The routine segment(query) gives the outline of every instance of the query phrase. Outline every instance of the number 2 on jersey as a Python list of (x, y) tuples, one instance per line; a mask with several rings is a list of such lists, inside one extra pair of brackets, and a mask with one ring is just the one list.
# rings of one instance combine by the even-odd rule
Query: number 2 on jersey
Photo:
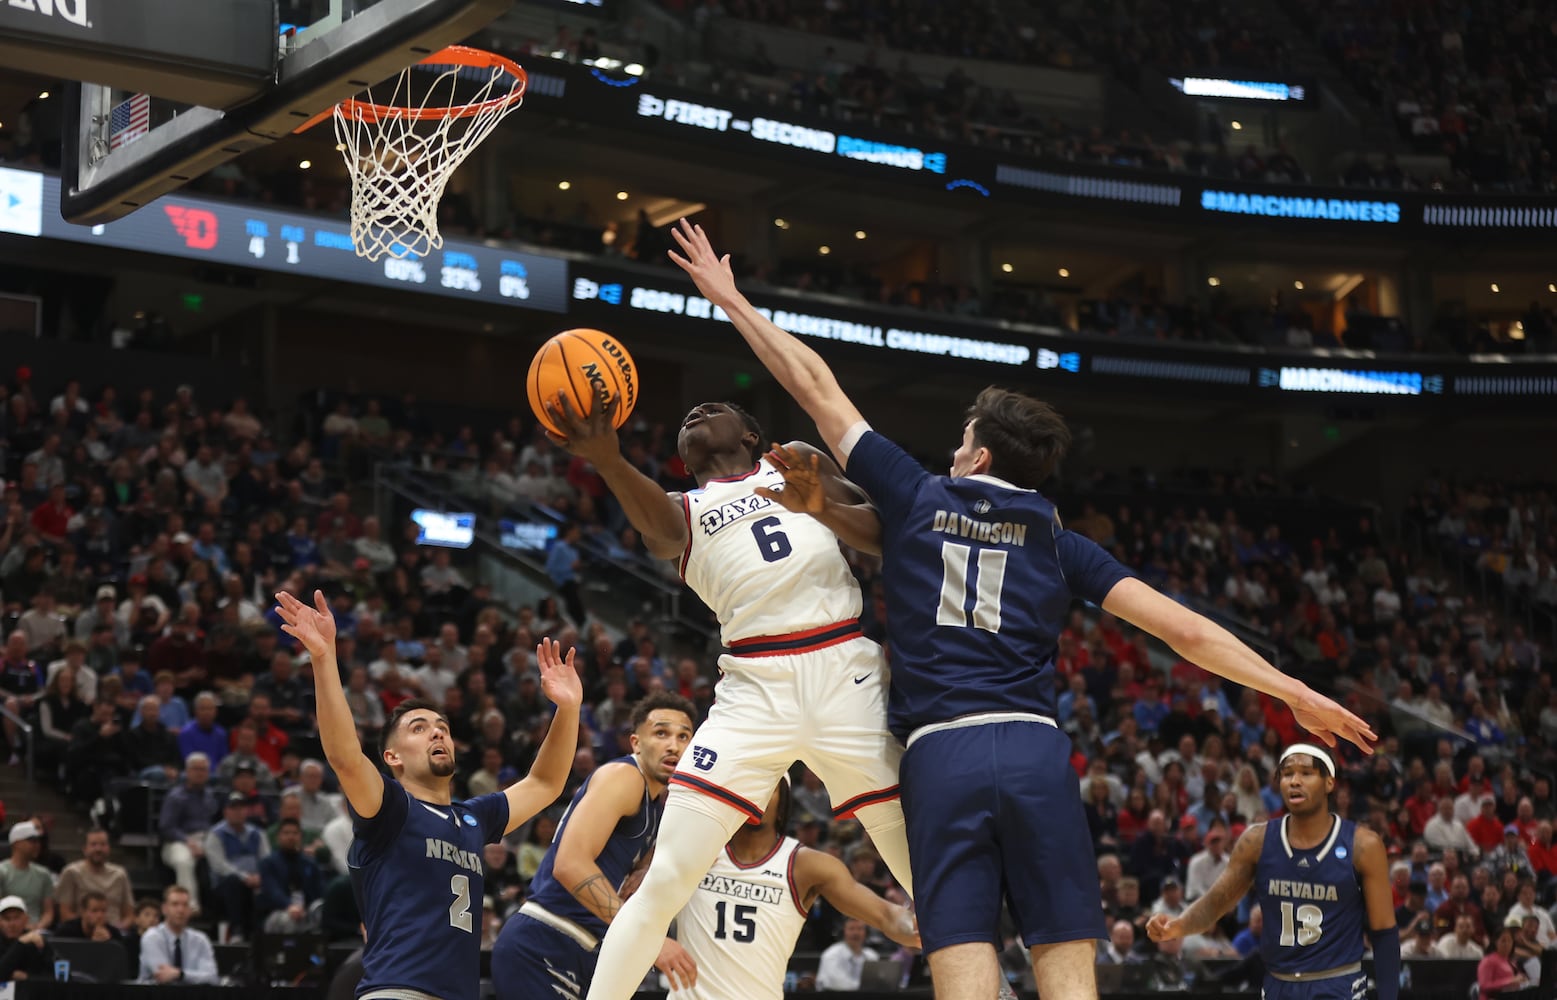
[[(971, 624), (966, 609), (969, 584), (969, 565), (973, 547), (948, 541), (943, 543), (943, 577), (936, 625), (967, 627)], [(980, 549), (976, 558), (977, 572), (976, 591), (972, 612), (971, 626), (992, 633), (999, 633), (1001, 621), (1001, 601), (1007, 553), (999, 549)]]
[(449, 908), (449, 918), (451, 926), (466, 932), (473, 932), (473, 920), (470, 910), (470, 889), (468, 875), (456, 874), (451, 877), (450, 890), (455, 897)]
[(1318, 941), (1322, 935), (1322, 926), (1323, 912), (1320, 907), (1309, 904), (1296, 906), (1295, 913), (1297, 926), (1294, 928), (1294, 903), (1283, 901), (1280, 905), (1281, 917), (1281, 928), (1279, 943), (1283, 947), (1312, 945)]
[[(756, 927), (755, 921), (756, 907), (752, 905), (733, 905), (733, 915), (734, 931), (728, 936), (738, 943), (748, 943), (754, 940)], [(717, 924), (714, 935), (716, 940), (726, 940), (726, 901), (719, 901), (716, 905)]]

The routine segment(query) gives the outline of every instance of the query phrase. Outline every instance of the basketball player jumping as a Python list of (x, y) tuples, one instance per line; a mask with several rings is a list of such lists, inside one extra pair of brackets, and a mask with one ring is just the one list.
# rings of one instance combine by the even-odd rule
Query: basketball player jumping
[(813, 903), (820, 897), (844, 914), (881, 929), (893, 942), (916, 949), (921, 945), (911, 911), (887, 901), (856, 881), (843, 863), (831, 854), (807, 848), (786, 834), (791, 806), (791, 793), (787, 779), (779, 782), (758, 826), (744, 826), (732, 838), (677, 919), (677, 939), (698, 963), (698, 979), (692, 988), (671, 990), (669, 1000), (782, 1000), (786, 967)]
[(312, 658), (320, 739), (353, 815), (354, 837), (347, 859), (366, 935), (358, 1000), (478, 1000), (484, 876), (483, 845), (496, 842), (560, 796), (576, 747), (582, 689), (570, 652), (564, 663), (547, 640), (538, 651), (542, 689), (558, 708), (528, 776), (505, 790), (455, 804), (450, 796), (456, 757), (447, 719), (429, 701), (413, 700), (399, 704), (382, 730), (380, 757), (392, 776), (386, 776), (363, 751), (342, 688), (335, 650), (336, 624), (322, 592), (316, 591), (313, 608), (287, 593), (276, 594), (284, 631), (302, 643)]
[(1158, 913), (1147, 923), (1148, 936), (1155, 942), (1204, 932), (1242, 899), (1253, 885), (1263, 919), (1260, 949), (1267, 972), (1262, 991), (1263, 1000), (1363, 1000), (1368, 980), (1361, 967), (1365, 926), (1373, 949), (1378, 1000), (1397, 1000), (1401, 957), (1385, 848), (1378, 834), (1330, 812), (1328, 801), (1335, 784), (1335, 762), (1321, 747), (1299, 743), (1285, 750), (1280, 760), (1280, 784), (1287, 815), (1278, 820), (1250, 825), (1235, 845), (1228, 865), (1210, 889), (1178, 917)]
[[(897, 778), (901, 746), (885, 728), (888, 670), (880, 647), (860, 631), (861, 592), (837, 544), (850, 541), (849, 516), (873, 526), (876, 520), (863, 498), (817, 450), (798, 442), (788, 446), (794, 453), (818, 457), (820, 486), (845, 513), (833, 530), (778, 503), (784, 473), (762, 453), (764, 438), (754, 419), (729, 403), (703, 403), (687, 413), (678, 436), (679, 452), (699, 487), (669, 496), (623, 457), (612, 422), (616, 403), (602, 398), (581, 418), (565, 396), (546, 404), (552, 423), (565, 433), (558, 443), (592, 463), (656, 557), (678, 560), (684, 581), (717, 613), (725, 646), (715, 705), (672, 775), (657, 848), (640, 887), (612, 922), (601, 952), (589, 996), (623, 1000), (635, 991), (662, 945), (666, 930), (732, 835), (744, 822), (760, 823), (763, 804), (795, 759), (802, 759), (823, 779), (835, 803), (835, 818), (857, 816), (899, 883), (913, 893)], [(997, 995), (994, 982), (982, 1000)]]
[[(598, 940), (623, 905), (619, 892), (625, 879), (654, 848), (667, 782), (692, 738), (696, 711), (687, 698), (659, 691), (640, 700), (631, 711), (633, 753), (599, 766), (576, 792), (529, 887), (529, 899), (503, 927), (492, 951), (493, 982), (499, 1000), (557, 997), (580, 1000), (593, 978)], [(698, 967), (676, 941), (666, 938), (654, 964), (674, 980), (690, 985), (697, 981)]]
[[(1082, 598), (1168, 642), (1184, 659), (1287, 702), (1301, 725), (1330, 742), (1338, 735), (1366, 747), (1373, 734), (1360, 719), (1267, 664), (1225, 630), (1144, 584), (1091, 540), (1061, 528), (1054, 506), (1036, 491), (1069, 445), (1069, 429), (1048, 405), (1016, 393), (986, 389), (965, 415), (949, 476), (935, 476), (865, 422), (824, 361), (809, 347), (765, 318), (737, 289), (727, 259), (716, 255), (702, 230), (683, 221), (673, 233), (684, 255), (670, 253), (710, 302), (721, 308), (770, 372), (816, 422), (823, 439), (876, 506), (842, 508), (829, 497), (801, 498), (798, 478), (781, 495), (828, 526), (847, 523), (852, 545), (881, 553), (892, 653), (890, 728), (906, 745), (901, 767), (902, 798), (918, 892), (914, 899), (938, 997), (981, 1000), (995, 994), (1000, 972), (993, 945), (1004, 895), (1031, 955), (1039, 992), (1046, 1000), (1095, 999), (1094, 941), (1104, 933), (1099, 889), (1068, 738), (1056, 725), (1053, 673), (1057, 639), (1074, 597)], [(603, 960), (622, 959), (624, 980), (647, 967), (646, 957), (614, 947), (609, 935)], [(807, 455), (789, 466), (815, 476)], [(594, 1000), (624, 1000), (615, 990)]]

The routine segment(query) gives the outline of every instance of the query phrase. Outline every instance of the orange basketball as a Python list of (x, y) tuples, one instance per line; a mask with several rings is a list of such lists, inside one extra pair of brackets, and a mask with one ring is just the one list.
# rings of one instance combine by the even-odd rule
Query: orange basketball
[(543, 402), (553, 402), (559, 392), (567, 395), (575, 412), (586, 415), (592, 410), (597, 393), (603, 389), (607, 397), (620, 400), (612, 422), (617, 429), (624, 425), (634, 409), (638, 391), (636, 367), (626, 348), (612, 336), (599, 330), (580, 328), (560, 332), (543, 344), (532, 360), (527, 377), (527, 393), (530, 406), (539, 421), (554, 434), (560, 434), (543, 408)]

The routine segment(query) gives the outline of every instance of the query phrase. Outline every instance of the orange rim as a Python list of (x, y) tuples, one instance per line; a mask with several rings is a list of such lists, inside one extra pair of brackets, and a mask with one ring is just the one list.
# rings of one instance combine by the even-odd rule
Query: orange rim
[[(384, 120), (402, 120), (421, 121), (471, 117), (504, 108), (521, 100), (527, 87), (527, 75), (524, 69), (511, 59), (485, 50), (456, 45), (448, 47), (424, 59), (419, 65), (453, 65), (484, 69), (500, 69), (517, 81), (506, 94), (483, 102), (443, 107), (417, 107), (385, 105), (354, 99), (343, 101), (337, 107), (351, 119), (366, 122), (376, 122)], [(299, 133), (308, 130), (334, 114), (336, 109), (332, 107), (322, 112), (294, 131)]]

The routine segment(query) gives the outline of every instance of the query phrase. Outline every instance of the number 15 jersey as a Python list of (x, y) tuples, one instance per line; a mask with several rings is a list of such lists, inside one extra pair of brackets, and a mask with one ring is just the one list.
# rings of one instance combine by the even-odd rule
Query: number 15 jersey
[(787, 635), (859, 617), (862, 605), (860, 591), (833, 533), (810, 515), (791, 513), (778, 504), (752, 492), (756, 486), (783, 489), (783, 474), (764, 458), (746, 475), (713, 480), (681, 496), (689, 537), (680, 562), (681, 577), (717, 615), (725, 645), (753, 637)]
[(781, 838), (767, 857), (748, 866), (736, 862), (726, 846), (677, 918), (677, 939), (698, 965), (698, 981), (693, 989), (671, 991), (669, 1000), (781, 1000), (787, 964), (807, 918), (796, 895), (792, 869), (800, 843), (791, 837)]

